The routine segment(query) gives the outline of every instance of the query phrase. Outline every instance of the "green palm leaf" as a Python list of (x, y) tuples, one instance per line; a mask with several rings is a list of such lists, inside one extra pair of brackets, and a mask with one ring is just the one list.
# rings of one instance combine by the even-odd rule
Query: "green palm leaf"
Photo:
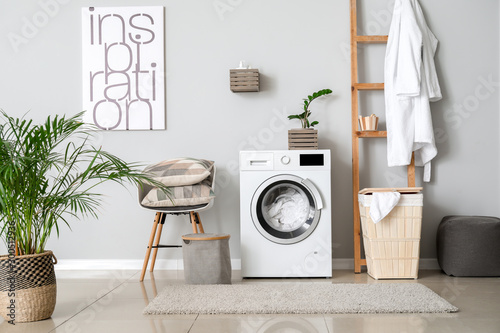
[(4, 124), (0, 126), (0, 227), (0, 234), (6, 243), (9, 222), (14, 221), (16, 226), (16, 238), (20, 254), (42, 253), (53, 229), (59, 234), (59, 224), (62, 223), (70, 227), (68, 217), (98, 217), (98, 209), (102, 202), (100, 193), (95, 192), (96, 186), (109, 181), (123, 185), (127, 183), (140, 184), (147, 182), (162, 189), (166, 193), (170, 195), (170, 188), (151, 179), (139, 170), (140, 165), (136, 163), (128, 163), (110, 153), (94, 147), (90, 143), (95, 130), (80, 120), (83, 112), (68, 118), (64, 116), (49, 117), (42, 125), (36, 125), (30, 120), (10, 117), (2, 110)]

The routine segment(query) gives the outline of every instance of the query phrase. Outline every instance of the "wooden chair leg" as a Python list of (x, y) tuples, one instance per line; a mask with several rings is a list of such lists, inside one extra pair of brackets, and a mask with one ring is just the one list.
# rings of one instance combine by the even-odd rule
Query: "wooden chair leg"
[(194, 213), (196, 217), (196, 221), (198, 225), (200, 232), (200, 233), (204, 233), (204, 229), (198, 212)]
[(150, 268), (150, 272), (153, 272), (156, 260), (158, 249), (159, 248), (155, 246), (158, 246), (160, 241), (163, 226), (165, 221), (166, 215), (165, 213), (161, 213), (161, 216), (158, 228), (156, 235), (156, 240), (155, 238), (154, 246)]
[(190, 212), (189, 215), (190, 213), (190, 220), (192, 225), (193, 233), (198, 233), (196, 221), (195, 214), (194, 212)]
[(141, 283), (144, 279), (145, 274), (147, 267), (150, 255), (158, 224), (159, 224), (160, 220), (161, 214), (160, 212), (156, 212), (155, 218), (151, 232), (145, 257), (141, 274), (140, 279)]
[[(202, 225), (201, 220), (198, 213), (196, 212), (190, 212), (190, 220), (192, 225), (193, 233), (204, 233), (204, 230)], [(199, 232), (198, 230), (199, 227)]]

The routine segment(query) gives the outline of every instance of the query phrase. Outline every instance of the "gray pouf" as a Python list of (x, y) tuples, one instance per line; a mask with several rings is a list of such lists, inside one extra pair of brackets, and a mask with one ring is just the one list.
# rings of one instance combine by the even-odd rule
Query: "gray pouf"
[(446, 216), (442, 220), (438, 228), (437, 235), (437, 244), (438, 262), (441, 268), (447, 275), (458, 276), (500, 276), (500, 219), (495, 217), (475, 216)]
[(190, 234), (182, 236), (183, 242), (183, 257), (185, 282), (188, 284), (231, 284), (231, 263), (229, 245), (229, 241), (230, 235), (224, 234), (202, 233)]

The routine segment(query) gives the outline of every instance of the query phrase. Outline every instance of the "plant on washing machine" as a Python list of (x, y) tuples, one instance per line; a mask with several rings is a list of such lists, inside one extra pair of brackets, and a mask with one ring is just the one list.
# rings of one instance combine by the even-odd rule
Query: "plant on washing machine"
[(301, 129), (293, 129), (289, 130), (289, 150), (298, 149), (318, 149), (317, 138), (317, 131), (313, 127), (320, 122), (316, 121), (310, 122), (309, 117), (311, 114), (310, 106), (312, 102), (318, 98), (332, 93), (332, 90), (328, 89), (322, 89), (310, 95), (303, 99), (304, 102), (303, 107), (304, 111), (300, 114), (287, 116), (289, 120), (296, 119), (301, 120)]
[(301, 122), (302, 128), (305, 129), (313, 127), (319, 123), (318, 121), (309, 122), (309, 117), (311, 114), (310, 106), (313, 101), (318, 98), (332, 93), (332, 90), (328, 89), (322, 89), (310, 95), (303, 99), (304, 103), (303, 107), (305, 111), (300, 114), (296, 115), (289, 115), (287, 119), (299, 119)]

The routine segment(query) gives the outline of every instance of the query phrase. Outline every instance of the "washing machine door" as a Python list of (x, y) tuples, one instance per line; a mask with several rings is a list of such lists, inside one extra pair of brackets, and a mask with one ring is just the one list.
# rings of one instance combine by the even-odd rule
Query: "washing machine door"
[(299, 242), (308, 237), (315, 229), (319, 221), (323, 205), (319, 192), (310, 180), (301, 178), (294, 175), (283, 174), (269, 178), (259, 186), (253, 196), (251, 204), (251, 214), (254, 225), (263, 236), (271, 241), (281, 244), (291, 244)]

